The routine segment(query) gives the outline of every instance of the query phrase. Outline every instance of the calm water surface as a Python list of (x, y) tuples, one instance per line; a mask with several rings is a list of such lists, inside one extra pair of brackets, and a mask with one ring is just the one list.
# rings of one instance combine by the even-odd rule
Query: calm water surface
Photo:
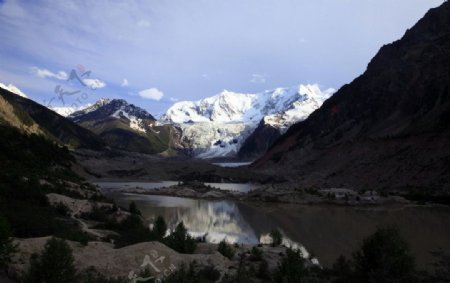
[(442, 249), (450, 254), (450, 208), (442, 207), (420, 207), (416, 206), (402, 207), (377, 207), (361, 208), (317, 205), (313, 206), (261, 203), (246, 203), (230, 201), (214, 201), (162, 196), (141, 195), (122, 193), (112, 190), (104, 190), (107, 194), (115, 199), (119, 205), (127, 207), (131, 201), (135, 202), (147, 220), (151, 222), (159, 215), (163, 216), (168, 223), (169, 228), (173, 229), (178, 222), (183, 221), (192, 235), (197, 236), (206, 235), (207, 241), (216, 243), (225, 238), (229, 241), (243, 243), (250, 243), (267, 242), (269, 232), (274, 228), (280, 229), (284, 235), (286, 243), (302, 248), (316, 255), (322, 264), (329, 265), (341, 254), (349, 256), (358, 246), (363, 238), (374, 232), (376, 228), (391, 225), (397, 226), (416, 256), (418, 265), (425, 268), (433, 259), (429, 252)]

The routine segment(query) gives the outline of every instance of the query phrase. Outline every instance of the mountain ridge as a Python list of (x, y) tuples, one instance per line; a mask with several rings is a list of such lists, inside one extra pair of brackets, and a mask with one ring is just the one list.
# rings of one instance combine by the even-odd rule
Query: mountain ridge
[(104, 145), (100, 138), (91, 132), (66, 119), (53, 111), (44, 106), (37, 103), (30, 99), (21, 96), (4, 89), (0, 87), (0, 114), (1, 112), (0, 122), (16, 127), (27, 133), (40, 134), (63, 145), (66, 145), (73, 148), (103, 149)]
[(90, 130), (98, 135), (110, 146), (118, 149), (149, 154), (161, 154), (165, 153), (169, 154), (173, 148), (172, 143), (173, 137), (177, 132), (168, 125), (161, 125), (149, 112), (122, 99), (101, 99), (94, 104), (86, 108), (70, 114), (67, 118), (85, 128)]
[(345, 85), (304, 121), (294, 125), (281, 137), (275, 143), (264, 156), (255, 162), (252, 167), (272, 171), (284, 169), (292, 179), (309, 186), (341, 186), (374, 188), (381, 189), (396, 188), (403, 189), (424, 187), (437, 190), (450, 186), (450, 177), (446, 169), (450, 163), (449, 143), (450, 101), (449, 85), (450, 79), (450, 3), (446, 2), (439, 7), (431, 10), (399, 40), (384, 46), (380, 50), (370, 62), (365, 72), (349, 84)]
[(161, 119), (163, 123), (174, 123), (181, 131), (181, 144), (191, 151), (191, 155), (201, 158), (236, 157), (245, 159), (257, 157), (266, 150), (270, 143), (260, 147), (245, 147), (241, 151), (241, 146), (246, 143), (246, 138), (259, 139), (266, 139), (264, 135), (268, 131), (258, 131), (257, 134), (253, 134), (258, 127), (262, 123), (281, 133), (285, 131), (291, 124), (304, 119), (322, 104), (335, 90), (329, 89), (322, 91), (318, 85), (301, 85), (289, 88), (278, 88), (257, 93), (239, 93), (224, 91), (216, 95), (196, 101), (186, 101), (178, 102), (168, 109)]

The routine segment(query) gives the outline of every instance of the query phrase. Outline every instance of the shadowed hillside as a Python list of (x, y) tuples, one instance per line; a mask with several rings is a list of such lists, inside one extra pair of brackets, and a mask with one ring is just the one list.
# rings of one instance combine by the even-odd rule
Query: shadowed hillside
[(431, 10), (411, 29), (400, 40), (382, 47), (378, 53), (369, 64), (365, 73), (349, 84), (344, 86), (318, 110), (306, 120), (295, 125), (272, 146), (266, 155), (253, 164), (253, 167), (278, 172), (286, 172), (291, 178), (306, 186), (341, 186), (365, 189), (369, 188), (384, 189), (420, 189), (427, 188), (435, 191), (450, 189), (450, 114), (450, 3), (446, 2), (440, 7)]

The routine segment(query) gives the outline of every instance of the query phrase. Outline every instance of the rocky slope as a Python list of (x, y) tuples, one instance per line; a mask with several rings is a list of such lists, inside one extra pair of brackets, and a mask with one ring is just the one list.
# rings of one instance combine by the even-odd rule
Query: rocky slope
[[(323, 91), (316, 85), (302, 85), (292, 88), (279, 88), (255, 94), (247, 94), (224, 91), (220, 94), (197, 101), (186, 101), (175, 103), (162, 118), (163, 123), (175, 123), (181, 130), (181, 144), (190, 151), (191, 155), (202, 158), (210, 158), (227, 156), (234, 157), (238, 152), (243, 144), (251, 144), (256, 139), (266, 139), (265, 131), (254, 132), (257, 127), (266, 125), (279, 134), (283, 132), (291, 125), (304, 119), (322, 104), (335, 90), (331, 89)], [(270, 143), (256, 148), (245, 147), (239, 155), (241, 157), (253, 157), (265, 151)], [(252, 141), (246, 142), (247, 137), (251, 137)]]
[(266, 152), (269, 147), (282, 135), (279, 129), (273, 125), (269, 124), (263, 119), (259, 124), (255, 130), (248, 136), (242, 144), (238, 151), (237, 156), (239, 160), (254, 160), (261, 156), (262, 154)]
[(369, 64), (365, 73), (341, 89), (306, 120), (291, 127), (253, 167), (275, 172), (284, 172), (297, 182), (306, 186), (336, 186), (363, 189), (373, 188), (380, 189), (398, 189), (417, 190), (421, 192), (426, 188), (435, 191), (450, 189), (450, 75), (450, 3), (446, 2), (441, 6), (431, 10), (411, 29), (400, 40), (382, 47), (378, 53)]
[(174, 135), (176, 134), (174, 128), (169, 125), (162, 125), (156, 121), (154, 117), (145, 110), (134, 105), (128, 103), (124, 100), (118, 99), (111, 100), (107, 99), (102, 99), (93, 105), (69, 115), (68, 118), (81, 126), (90, 130), (99, 135), (109, 146), (123, 150), (153, 154), (171, 151), (171, 142), (176, 139)]

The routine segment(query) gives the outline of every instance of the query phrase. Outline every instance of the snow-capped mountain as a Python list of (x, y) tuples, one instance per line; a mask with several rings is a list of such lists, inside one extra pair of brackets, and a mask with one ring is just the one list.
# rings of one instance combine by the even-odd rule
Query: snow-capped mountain
[(84, 109), (74, 112), (67, 117), (77, 123), (93, 119), (97, 120), (109, 118), (123, 119), (129, 121), (129, 127), (137, 131), (146, 133), (146, 126), (149, 126), (149, 123), (154, 124), (155, 118), (145, 110), (132, 104), (130, 104), (124, 100), (120, 99), (101, 99), (94, 104)]
[(321, 91), (318, 85), (300, 85), (292, 88), (279, 88), (258, 93), (248, 94), (225, 91), (217, 95), (197, 101), (184, 101), (175, 103), (161, 119), (165, 123), (176, 123), (181, 129), (182, 133), (181, 142), (185, 147), (190, 148), (195, 156), (202, 158), (208, 158), (228, 156), (233, 156), (251, 133), (257, 128), (261, 121), (283, 132), (291, 125), (308, 117), (312, 112), (320, 107), (322, 103), (334, 93), (334, 88)]
[[(104, 118), (108, 116), (118, 117), (122, 115), (128, 117), (133, 117), (137, 119), (146, 119), (155, 120), (154, 117), (145, 110), (137, 106), (130, 104), (126, 101), (122, 99), (115, 99), (111, 100), (102, 98), (92, 105), (80, 110), (73, 113), (68, 117), (75, 121), (76, 121), (82, 117), (84, 118), (91, 113), (96, 112), (96, 115), (100, 115)], [(101, 109), (101, 111), (97, 111), (97, 110)]]
[(281, 126), (286, 126), (303, 118), (319, 107), (335, 90), (330, 88), (322, 92), (318, 85), (299, 85), (301, 86), (290, 88), (279, 88), (262, 92), (263, 93), (248, 94), (232, 92), (226, 90), (217, 95), (194, 102), (190, 101), (184, 101), (175, 103), (161, 119), (179, 124), (183, 123), (202, 122), (220, 122), (224, 123), (237, 122), (246, 122), (259, 123), (260, 120), (266, 117), (268, 122), (273, 123), (277, 123)]
[(0, 88), (7, 90), (22, 97), (27, 98), (29, 97), (18, 88), (12, 84), (4, 85), (6, 84), (0, 83)]
[(67, 118), (80, 125), (92, 131), (102, 137), (106, 144), (116, 148), (132, 151), (147, 153), (159, 153), (168, 150), (172, 132), (170, 126), (160, 125), (152, 115), (145, 110), (121, 99), (101, 99), (92, 105), (83, 109), (70, 114)]

